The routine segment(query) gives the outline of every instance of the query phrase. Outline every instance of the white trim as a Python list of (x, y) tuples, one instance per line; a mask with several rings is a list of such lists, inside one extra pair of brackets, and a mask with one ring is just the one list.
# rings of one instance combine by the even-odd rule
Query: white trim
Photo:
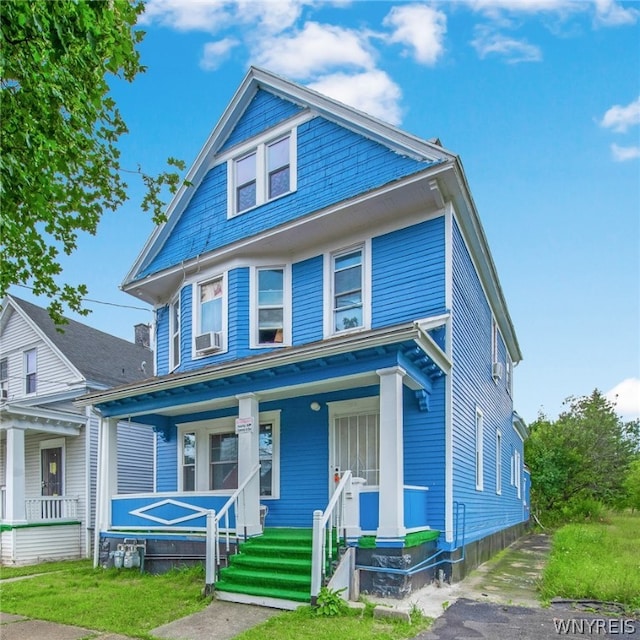
[(475, 454), (474, 458), (475, 480), (475, 487), (477, 491), (484, 491), (484, 416), (482, 410), (476, 405), (474, 424), (474, 434)]
[(495, 453), (496, 459), (495, 463), (496, 475), (496, 494), (501, 495), (502, 493), (502, 434), (500, 429), (496, 429), (496, 449)]
[[(177, 293), (169, 304), (169, 354), (168, 371), (171, 372), (180, 366), (181, 360), (181, 356), (180, 349), (182, 333), (182, 317), (181, 290), (180, 288)], [(174, 338), (177, 333), (178, 339), (178, 344), (177, 363), (175, 360), (175, 351)], [(174, 323), (175, 309), (177, 306), (177, 331)]]
[[(38, 365), (38, 351), (37, 346), (32, 348), (23, 349), (23, 385), (22, 392), (25, 397), (32, 397), (37, 395), (39, 386)], [(35, 391), (28, 391), (27, 376), (34, 375), (34, 381)], [(28, 354), (33, 352), (34, 356), (34, 368), (31, 372), (28, 367)]]
[(453, 312), (453, 206), (449, 201), (445, 207), (444, 233), (445, 237), (445, 308), (450, 311), (446, 321), (445, 342), (445, 352), (451, 367), (446, 376), (445, 387), (445, 542), (452, 542), (456, 533), (454, 529), (453, 504), (454, 500), (453, 479), (453, 382), (452, 378), (453, 360), (452, 334)]

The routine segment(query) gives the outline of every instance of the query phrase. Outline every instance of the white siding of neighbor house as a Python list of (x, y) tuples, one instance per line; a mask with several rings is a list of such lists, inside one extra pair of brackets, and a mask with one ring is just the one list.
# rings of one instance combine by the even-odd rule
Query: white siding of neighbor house
[[(8, 400), (15, 400), (25, 397), (24, 358), (24, 352), (30, 349), (36, 348), (36, 374), (37, 386), (35, 396), (50, 394), (68, 389), (67, 383), (78, 375), (59, 355), (31, 326), (27, 321), (14, 311), (10, 316), (0, 336), (0, 352), (8, 361)], [(29, 397), (35, 397), (32, 393)]]
[(27, 528), (20, 528), (2, 532), (0, 544), (0, 557), (3, 564), (14, 564), (18, 565), (38, 563), (43, 561), (76, 558), (81, 555), (82, 539), (81, 525), (61, 525)]

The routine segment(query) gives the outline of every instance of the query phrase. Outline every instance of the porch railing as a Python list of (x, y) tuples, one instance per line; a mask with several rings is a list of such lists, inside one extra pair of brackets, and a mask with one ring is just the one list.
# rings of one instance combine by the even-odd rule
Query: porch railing
[[(315, 604), (326, 574), (326, 564), (332, 562), (334, 550), (334, 533), (336, 545), (340, 536), (340, 532), (344, 527), (344, 503), (345, 495), (351, 488), (352, 472), (348, 469), (343, 475), (324, 512), (318, 510), (313, 513), (312, 559), (311, 592), (311, 603)], [(346, 531), (342, 534), (346, 538)]]
[(220, 550), (220, 522), (224, 517), (224, 531), (226, 552), (229, 553), (230, 547), (229, 512), (231, 507), (234, 506), (236, 526), (236, 537), (239, 537), (238, 526), (239, 519), (238, 508), (238, 500), (242, 497), (243, 512), (241, 521), (246, 524), (246, 502), (244, 494), (246, 488), (259, 472), (260, 464), (257, 464), (219, 511), (210, 510), (206, 519), (206, 547), (205, 576), (207, 590), (212, 590), (219, 573), (221, 557)]
[(60, 520), (75, 519), (78, 517), (78, 505), (79, 501), (78, 497), (56, 496), (41, 496), (43, 497), (25, 498), (25, 515), (27, 522), (43, 522)]

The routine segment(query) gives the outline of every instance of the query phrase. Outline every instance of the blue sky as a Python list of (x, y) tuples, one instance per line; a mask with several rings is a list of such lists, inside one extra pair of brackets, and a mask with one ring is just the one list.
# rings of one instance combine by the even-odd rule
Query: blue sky
[[(452, 2), (357, 2), (177, 0), (149, 0), (142, 22), (147, 35), (140, 48), (147, 71), (132, 84), (115, 82), (112, 90), (131, 132), (122, 142), (123, 165), (159, 171), (168, 155), (192, 162), (252, 63), (328, 94), (424, 138), (439, 137), (446, 148), (460, 155), (485, 230), (525, 358), (515, 371), (515, 406), (528, 422), (541, 410), (555, 418), (567, 396), (588, 394), (595, 388), (618, 395), (618, 411), (628, 418), (640, 416), (640, 4), (632, 2), (547, 0), (475, 0)], [(153, 228), (148, 216), (139, 210), (140, 189), (132, 184), (132, 200), (118, 212), (106, 214), (95, 237), (81, 237), (78, 251), (63, 262), (67, 281), (89, 284), (89, 299), (120, 305), (145, 306), (117, 289)], [(135, 323), (152, 321), (152, 312), (87, 302), (93, 313), (83, 322), (131, 340)], [(28, 290), (13, 288), (14, 294), (33, 300)]]

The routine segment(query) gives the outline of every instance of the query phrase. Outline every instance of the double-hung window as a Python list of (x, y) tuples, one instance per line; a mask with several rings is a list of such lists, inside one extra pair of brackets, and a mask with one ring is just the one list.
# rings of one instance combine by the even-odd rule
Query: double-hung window
[(170, 334), (171, 338), (170, 347), (170, 369), (173, 370), (179, 366), (180, 362), (180, 297), (178, 293), (178, 296), (174, 302), (170, 305)]
[(0, 400), (4, 400), (8, 398), (9, 391), (8, 389), (9, 385), (8, 370), (8, 360), (6, 357), (0, 359)]
[(195, 351), (201, 353), (221, 350), (224, 346), (224, 333), (226, 328), (225, 315), (225, 285), (223, 276), (219, 276), (210, 280), (197, 284), (197, 295)]
[(28, 394), (36, 393), (37, 389), (37, 365), (36, 348), (24, 352), (25, 387), (25, 393)]
[(360, 247), (332, 255), (332, 329), (333, 333), (364, 327), (364, 249)]
[(255, 274), (252, 282), (253, 292), (252, 333), (252, 346), (280, 346), (289, 343), (289, 298), (288, 271), (283, 267), (265, 267), (255, 269)]
[(245, 148), (242, 154), (228, 161), (229, 189), (228, 188), (229, 203), (228, 216), (232, 217), (291, 192), (296, 191), (296, 133), (294, 129), (274, 139), (258, 144), (251, 148)]
[(192, 432), (182, 434), (182, 491), (195, 491), (196, 487), (196, 434)]

